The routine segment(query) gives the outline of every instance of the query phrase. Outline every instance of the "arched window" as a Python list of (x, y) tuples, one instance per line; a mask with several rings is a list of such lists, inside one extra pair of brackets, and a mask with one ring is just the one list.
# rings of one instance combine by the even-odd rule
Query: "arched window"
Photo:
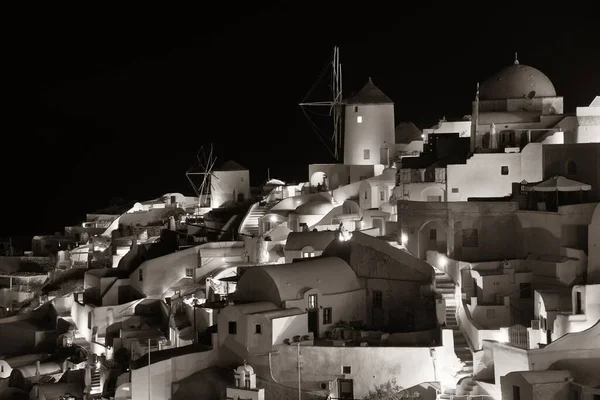
[(567, 164), (567, 175), (576, 175), (577, 173), (577, 167), (576, 163), (572, 160), (570, 160)]

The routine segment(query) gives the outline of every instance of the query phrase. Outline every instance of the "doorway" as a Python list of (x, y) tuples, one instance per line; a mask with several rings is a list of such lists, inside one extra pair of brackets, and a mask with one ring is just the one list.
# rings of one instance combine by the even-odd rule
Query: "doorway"
[(582, 297), (581, 292), (577, 291), (576, 294), (576, 305), (575, 314), (583, 314), (582, 309)]
[(353, 391), (353, 380), (351, 379), (338, 379), (338, 400), (354, 400)]
[(308, 310), (308, 331), (313, 333), (315, 339), (319, 338), (319, 311), (318, 309)]

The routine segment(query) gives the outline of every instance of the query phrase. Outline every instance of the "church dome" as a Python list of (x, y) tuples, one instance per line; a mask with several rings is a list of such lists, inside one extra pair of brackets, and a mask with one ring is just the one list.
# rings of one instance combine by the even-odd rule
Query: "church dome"
[(513, 65), (504, 68), (482, 83), (480, 90), (480, 100), (498, 100), (543, 97), (556, 97), (556, 91), (554, 85), (546, 75), (537, 69), (526, 65), (519, 64), (517, 60)]

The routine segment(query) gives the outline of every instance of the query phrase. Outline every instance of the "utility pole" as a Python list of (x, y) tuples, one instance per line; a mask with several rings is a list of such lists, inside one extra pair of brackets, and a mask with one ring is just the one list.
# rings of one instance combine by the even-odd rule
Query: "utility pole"
[(151, 340), (149, 337), (148, 342), (148, 399), (151, 400), (151, 377), (150, 373), (151, 361)]
[(301, 400), (301, 369), (300, 350), (300, 342), (298, 342), (297, 345), (297, 359), (298, 379), (298, 400)]

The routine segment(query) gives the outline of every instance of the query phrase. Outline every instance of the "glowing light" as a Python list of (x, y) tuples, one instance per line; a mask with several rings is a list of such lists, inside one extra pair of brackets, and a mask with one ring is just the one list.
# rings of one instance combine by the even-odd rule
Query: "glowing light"
[(271, 216), (270, 219), (271, 222), (275, 222), (277, 221), (277, 217), (275, 216)]
[(362, 116), (357, 116), (357, 123), (360, 123), (358, 124), (362, 123)]
[(347, 241), (351, 239), (352, 237), (352, 233), (347, 231), (341, 231), (339, 235), (339, 240), (342, 241)]
[(226, 260), (226, 258), (224, 257), (222, 257), (222, 261), (225, 262)]
[(442, 255), (441, 254), (438, 258), (438, 262), (439, 266), (443, 268), (447, 266), (448, 262), (448, 260), (446, 256)]
[(402, 245), (406, 245), (408, 241), (408, 235), (406, 233), (402, 233), (401, 236), (401, 243)]
[(184, 298), (183, 301), (186, 305), (192, 306), (192, 307), (201, 305), (205, 303), (206, 301), (206, 299), (202, 298), (197, 298), (193, 296), (192, 297)]

